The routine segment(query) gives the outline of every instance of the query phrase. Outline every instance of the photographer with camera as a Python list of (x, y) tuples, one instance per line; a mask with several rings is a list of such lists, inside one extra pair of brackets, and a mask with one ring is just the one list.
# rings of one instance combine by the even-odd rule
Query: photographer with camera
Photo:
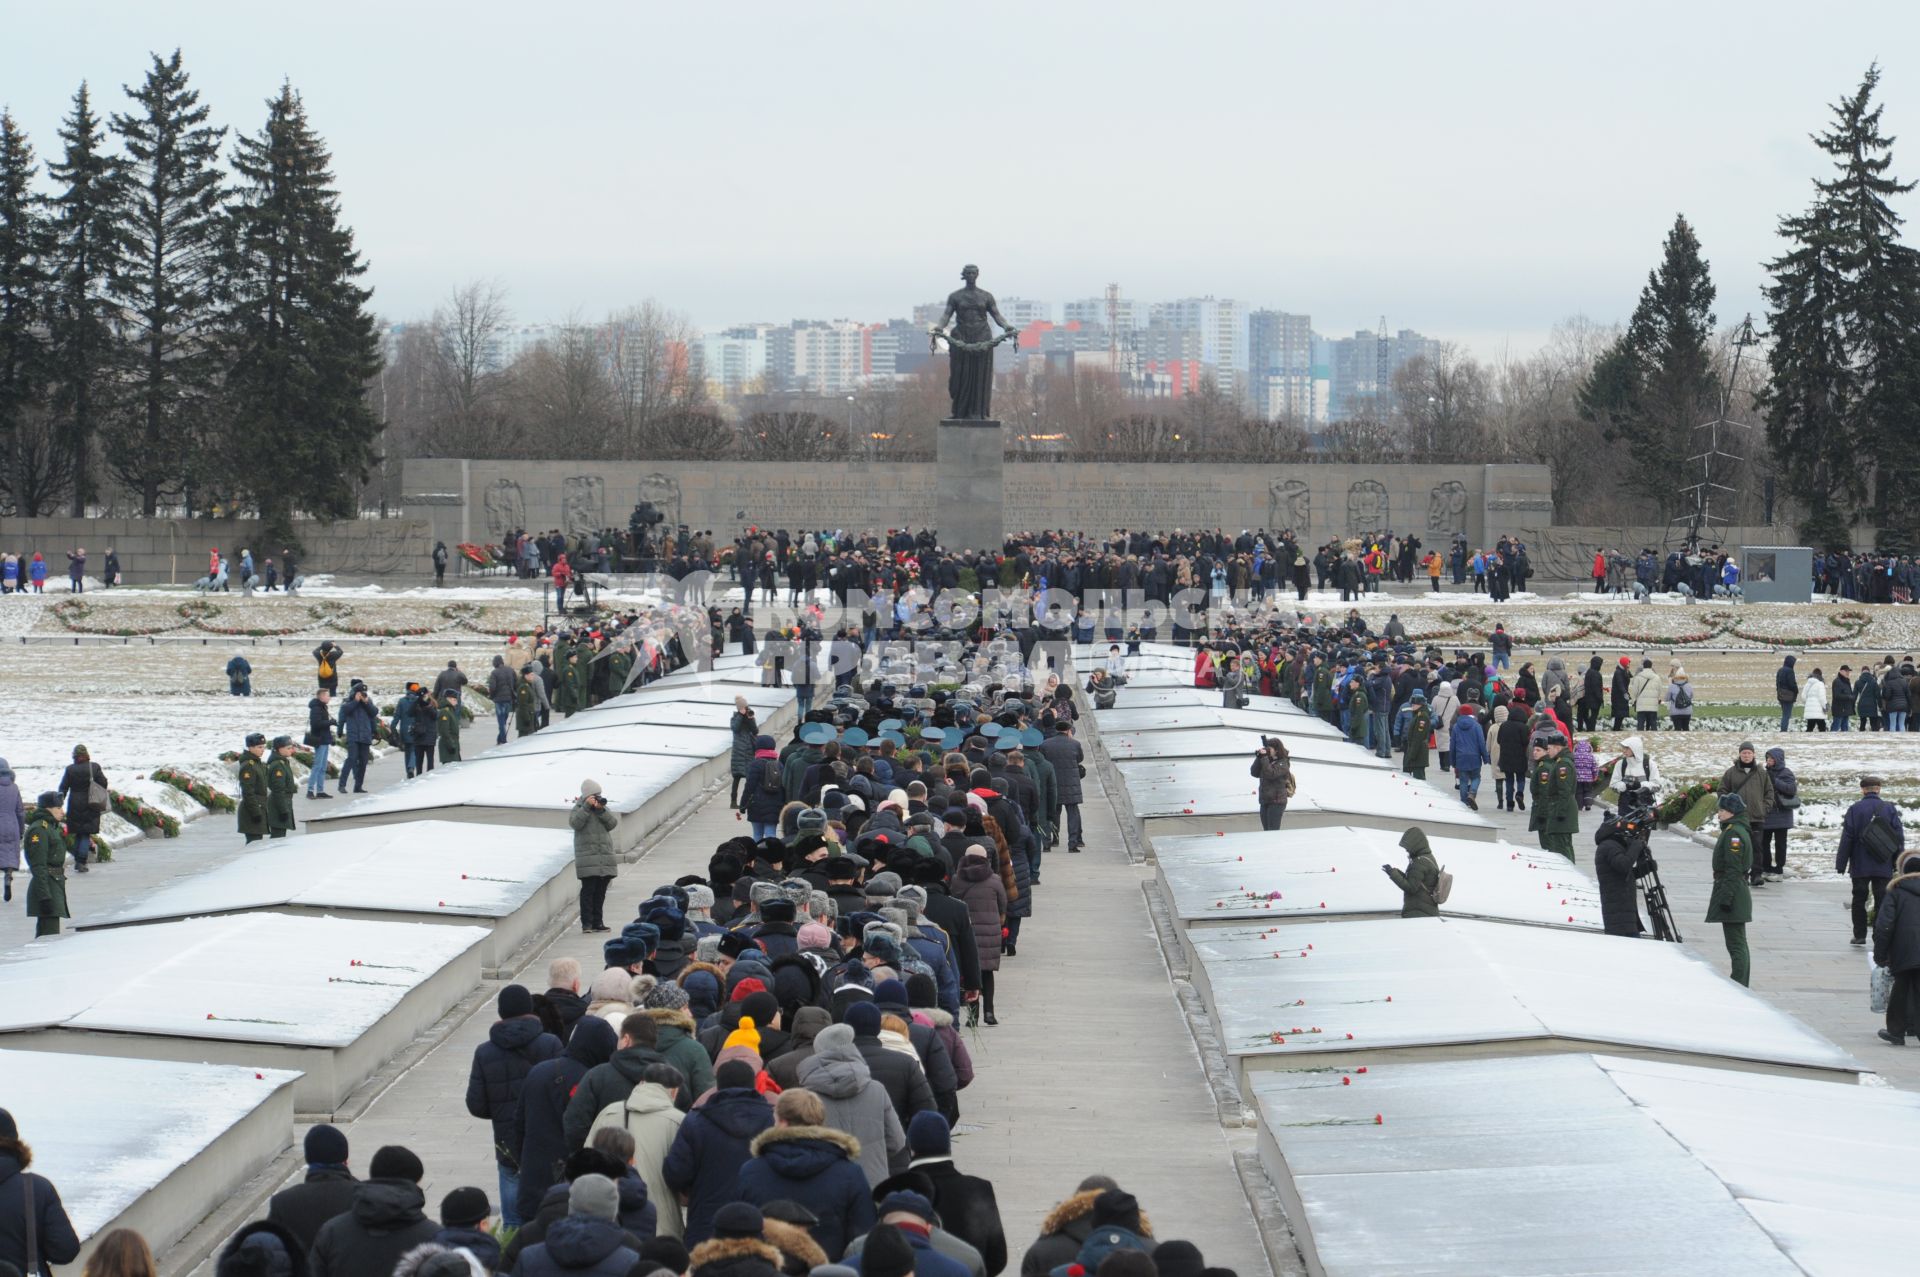
[(1648, 858), (1645, 823), (1636, 818), (1651, 810), (1646, 807), (1636, 808), (1630, 804), (1641, 801), (1641, 792), (1636, 788), (1622, 792), (1619, 813), (1607, 813), (1595, 835), (1595, 872), (1599, 890), (1604, 932), (1610, 936), (1640, 937), (1646, 930), (1639, 913), (1636, 888), (1642, 860)]
[(1263, 831), (1280, 830), (1288, 802), (1295, 789), (1288, 752), (1280, 737), (1265, 737), (1260, 751), (1255, 754), (1249, 774), (1258, 780), (1258, 798), (1260, 822)]
[(1237, 654), (1227, 651), (1215, 677), (1215, 685), (1222, 695), (1222, 706), (1231, 709), (1244, 708), (1247, 702), (1245, 691), (1246, 679), (1240, 668)]
[(610, 811), (599, 783), (586, 778), (569, 817), (573, 838), (576, 874), (580, 881), (580, 907), (583, 933), (608, 932), (603, 919), (604, 902), (619, 863), (610, 835), (619, 823), (619, 815)]

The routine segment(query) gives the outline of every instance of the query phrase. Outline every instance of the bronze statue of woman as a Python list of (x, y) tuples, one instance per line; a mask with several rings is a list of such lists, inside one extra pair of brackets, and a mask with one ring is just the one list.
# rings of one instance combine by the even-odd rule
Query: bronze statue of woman
[[(994, 366), (994, 348), (1003, 341), (1017, 339), (1018, 331), (999, 312), (993, 294), (976, 286), (980, 268), (968, 263), (961, 272), (964, 286), (949, 295), (941, 322), (930, 332), (930, 344), (935, 350), (940, 339), (948, 342), (950, 363), (949, 386), (952, 419), (990, 419)], [(1003, 332), (996, 338), (988, 319), (998, 324)]]

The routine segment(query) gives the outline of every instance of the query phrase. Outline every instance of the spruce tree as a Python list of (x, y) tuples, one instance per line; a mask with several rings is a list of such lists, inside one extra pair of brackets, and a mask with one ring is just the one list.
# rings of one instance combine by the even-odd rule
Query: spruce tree
[(239, 138), (233, 160), (240, 184), (234, 205), (229, 280), (227, 403), (231, 432), (219, 454), (230, 463), (233, 491), (250, 499), (274, 535), (287, 536), (296, 510), (327, 519), (348, 518), (357, 512), (357, 484), (365, 480), (382, 426), (366, 400), (366, 386), (381, 368), (380, 345), (367, 304), (372, 294), (357, 282), (365, 269), (339, 211), (329, 151), (311, 127), (299, 95), (284, 85), (258, 135)]
[(163, 496), (189, 490), (199, 452), (198, 423), (204, 421), (217, 380), (216, 295), (224, 213), (219, 151), (226, 130), (208, 126), (209, 108), (202, 106), (176, 51), (166, 60), (156, 55), (142, 85), (127, 88), (134, 110), (113, 116), (112, 127), (126, 148), (128, 212), (124, 256), (113, 282), (115, 296), (125, 308), (128, 327), (130, 404), (113, 433), (108, 459), (116, 475), (138, 494), (143, 514), (155, 514)]
[(1712, 419), (1721, 406), (1710, 346), (1715, 319), (1712, 308), (1716, 293), (1696, 235), (1684, 215), (1679, 215), (1666, 238), (1662, 264), (1650, 274), (1625, 332), (1603, 356), (1578, 394), (1582, 415), (1603, 427), (1609, 440), (1626, 442), (1630, 464), (1621, 478), (1622, 486), (1673, 514), (1680, 487), (1691, 473), (1686, 467), (1696, 427)]
[(1884, 537), (1907, 540), (1920, 526), (1912, 429), (1920, 402), (1920, 255), (1898, 240), (1902, 219), (1889, 204), (1914, 188), (1890, 175), (1892, 139), (1880, 132), (1881, 108), (1872, 101), (1880, 72), (1871, 66), (1855, 92), (1833, 106), (1834, 124), (1812, 141), (1833, 159), (1835, 177), (1815, 181), (1815, 200), (1804, 214), (1782, 218), (1780, 230), (1790, 247), (1768, 266), (1774, 277), (1768, 288), (1771, 383), (1765, 393), (1769, 438), (1791, 493), (1809, 508), (1800, 534), (1814, 544), (1846, 545), (1851, 524), (1864, 516), (1877, 519)]
[(108, 285), (122, 246), (124, 210), (118, 166), (103, 150), (103, 125), (91, 107), (88, 85), (81, 83), (60, 129), (64, 157), (47, 168), (57, 188), (52, 200), (50, 267), (52, 277), (46, 310), (50, 347), (49, 374), (60, 449), (73, 469), (73, 513), (78, 517), (98, 490), (93, 475), (93, 435), (99, 430), (116, 357), (115, 312)]
[(0, 490), (11, 494), (16, 511), (21, 503), (13, 483), (21, 468), (20, 435), (28, 411), (37, 406), (45, 373), (44, 322), (43, 314), (47, 233), (42, 202), (32, 189), (37, 164), (32, 146), (9, 112), (0, 111), (0, 469)]

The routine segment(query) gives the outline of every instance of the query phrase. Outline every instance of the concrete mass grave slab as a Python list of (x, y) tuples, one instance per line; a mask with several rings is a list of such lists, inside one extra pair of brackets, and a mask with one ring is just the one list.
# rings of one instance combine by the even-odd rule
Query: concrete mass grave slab
[[(1404, 867), (1406, 860), (1397, 831), (1344, 826), (1333, 828), (1158, 838), (1152, 840), (1159, 877), (1177, 918), (1191, 940), (1259, 932), (1236, 923), (1276, 924), (1369, 915), (1398, 917), (1404, 897), (1380, 866)], [(1430, 836), (1433, 854), (1455, 879), (1442, 915), (1590, 931), (1602, 926), (1596, 884), (1584, 872), (1557, 856), (1503, 842)]]
[(1604, 1047), (1686, 1061), (1852, 1082), (1865, 1067), (1838, 1046), (1728, 979), (1682, 946), (1578, 932), (1463, 919), (1395, 919), (1383, 921), (1343, 921), (1268, 935), (1192, 936), (1196, 981), (1244, 1087), (1256, 1072), (1449, 1057), (1560, 1053)]
[(159, 1255), (267, 1166), (292, 1141), (296, 1074), (285, 1070), (0, 1049), (0, 1095), (34, 1154), (32, 1170), (51, 1179), (82, 1243), (81, 1255), (62, 1271), (81, 1272), (99, 1237), (116, 1228), (134, 1228)]
[[(1210, 758), (1235, 761), (1245, 770), (1262, 746), (1262, 733), (1250, 730), (1223, 728), (1186, 731), (1124, 732), (1106, 729), (1099, 734), (1099, 744), (1113, 760)], [(1302, 763), (1316, 763), (1383, 772), (1396, 771), (1396, 765), (1336, 736), (1294, 735), (1283, 738), (1291, 758)]]
[(710, 760), (586, 749), (498, 758), (491, 753), (469, 761), (442, 766), (421, 777), (308, 817), (307, 828), (314, 832), (365, 828), (428, 818), (565, 831), (583, 779), (598, 781), (611, 809), (623, 817), (613, 836), (617, 850), (630, 850), (663, 821), (697, 797), (705, 786)]
[(704, 760), (719, 758), (730, 751), (732, 734), (723, 728), (670, 725), (652, 721), (643, 713), (620, 722), (595, 712), (552, 724), (529, 736), (519, 737), (489, 750), (487, 756), (511, 757), (585, 749), (674, 756)]
[(84, 932), (0, 952), (0, 1048), (300, 1069), (294, 1100), (301, 1113), (330, 1113), (378, 1069), (478, 986), (485, 929), (256, 913), (173, 921)]
[[(742, 698), (764, 718), (765, 711), (791, 704), (796, 696), (789, 687), (766, 687), (759, 685), (757, 667), (751, 683), (711, 684), (679, 674), (634, 689), (608, 699), (586, 713), (598, 713), (618, 710), (629, 706), (652, 705), (668, 702), (716, 704), (731, 707), (736, 696)], [(735, 661), (741, 658), (722, 658)]]
[(1261, 1156), (1279, 1190), (1309, 1273), (1323, 1275), (1531, 1273), (1887, 1274), (1909, 1271), (1906, 1240), (1920, 1197), (1910, 1178), (1883, 1173), (1920, 1140), (1920, 1098), (1908, 1093), (1612, 1056), (1582, 1055), (1369, 1066), (1367, 1073), (1265, 1073), (1252, 1081)]
[(570, 833), (513, 826), (492, 827), (457, 821), (425, 820), (359, 830), (305, 835), (263, 843), (230, 862), (177, 880), (117, 911), (79, 924), (81, 931), (200, 916), (268, 911), (287, 914), (484, 927), (488, 933), (480, 948), (483, 972), (495, 974), (570, 909), (578, 891)]
[(1341, 740), (1344, 736), (1337, 727), (1298, 711), (1266, 711), (1250, 709), (1227, 709), (1215, 703), (1210, 705), (1128, 707), (1125, 688), (1121, 690), (1121, 701), (1113, 709), (1093, 711), (1094, 722), (1101, 732), (1112, 730), (1123, 732), (1176, 731), (1230, 728), (1280, 736), (1284, 739), (1308, 735)]
[[(1296, 829), (1347, 826), (1388, 829), (1397, 834), (1416, 823), (1434, 834), (1492, 841), (1498, 828), (1484, 816), (1464, 808), (1452, 795), (1397, 772), (1371, 772), (1356, 768), (1299, 762), (1293, 768), (1298, 789), (1286, 808), (1285, 825)], [(1148, 837), (1259, 830), (1257, 784), (1239, 759), (1147, 759), (1115, 762), (1134, 812)]]

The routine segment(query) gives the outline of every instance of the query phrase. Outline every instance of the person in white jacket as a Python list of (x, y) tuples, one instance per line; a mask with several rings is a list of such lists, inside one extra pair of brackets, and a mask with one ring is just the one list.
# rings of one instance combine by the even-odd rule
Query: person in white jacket
[(1611, 784), (1615, 791), (1623, 793), (1629, 784), (1637, 781), (1647, 792), (1650, 797), (1655, 795), (1663, 781), (1656, 762), (1647, 751), (1644, 738), (1636, 734), (1622, 739), (1620, 743), (1620, 752), (1613, 761)]
[(1439, 766), (1442, 771), (1450, 770), (1451, 750), (1447, 747), (1452, 723), (1459, 710), (1459, 701), (1451, 681), (1441, 681), (1437, 687), (1430, 709), (1431, 719), (1436, 740), (1442, 744), (1439, 753)]
[(1828, 690), (1821, 670), (1816, 668), (1807, 677), (1800, 694), (1806, 731), (1828, 731)]

